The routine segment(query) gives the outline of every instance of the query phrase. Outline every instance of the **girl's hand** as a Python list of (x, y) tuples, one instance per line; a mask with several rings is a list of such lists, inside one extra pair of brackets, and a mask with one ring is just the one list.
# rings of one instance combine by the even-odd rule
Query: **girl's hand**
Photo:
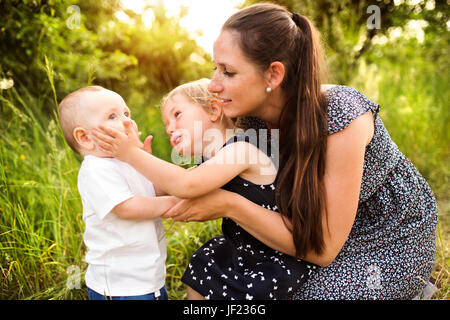
[(101, 125), (97, 128), (92, 129), (92, 133), (95, 137), (95, 141), (100, 150), (108, 156), (113, 157), (126, 162), (127, 160), (127, 156), (130, 155), (132, 150), (136, 148), (143, 149), (144, 145), (139, 139), (139, 133), (136, 125), (134, 121), (127, 120), (123, 122), (125, 129), (125, 133), (111, 127)]
[(144, 151), (145, 151), (150, 154), (152, 154), (152, 150), (151, 145), (153, 137), (154, 136), (148, 136), (144, 141), (143, 147)]
[(192, 199), (184, 199), (178, 203), (161, 216), (164, 218), (171, 218), (176, 221), (202, 221), (213, 220), (227, 216), (228, 212), (226, 210), (230, 208), (234, 198), (238, 194), (221, 189), (217, 189), (205, 195)]

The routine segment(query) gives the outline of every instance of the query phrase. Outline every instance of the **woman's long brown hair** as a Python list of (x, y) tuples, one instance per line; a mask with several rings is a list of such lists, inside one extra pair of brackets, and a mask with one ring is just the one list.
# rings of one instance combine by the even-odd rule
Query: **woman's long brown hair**
[(225, 22), (222, 30), (236, 30), (240, 36), (239, 43), (244, 55), (262, 71), (266, 71), (272, 62), (281, 61), (285, 67), (285, 76), (281, 85), (286, 101), (279, 120), (280, 136), (280, 164), (276, 182), (276, 199), (280, 212), (291, 221), (293, 237), (297, 256), (303, 258), (310, 249), (319, 254), (324, 250), (323, 218), (326, 214), (325, 190), (324, 185), (325, 161), (327, 134), (327, 101), (321, 90), (321, 52), (317, 33), (308, 19), (300, 15), (294, 15), (281, 6), (263, 3), (250, 6), (236, 13)]

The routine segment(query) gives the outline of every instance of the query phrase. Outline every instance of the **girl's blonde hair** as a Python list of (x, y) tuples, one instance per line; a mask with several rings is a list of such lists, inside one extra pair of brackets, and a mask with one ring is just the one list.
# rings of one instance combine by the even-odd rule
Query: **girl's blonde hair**
[(208, 91), (208, 86), (211, 79), (203, 78), (198, 80), (197, 80), (186, 83), (177, 87), (164, 96), (162, 100), (162, 107), (173, 97), (178, 94), (182, 94), (183, 95), (204, 108), (208, 111), (211, 100), (218, 98), (215, 94)]
[[(167, 102), (169, 100), (178, 94), (182, 94), (193, 102), (201, 106), (208, 112), (211, 100), (217, 99), (217, 95), (208, 91), (208, 86), (211, 80), (206, 78), (200, 79), (186, 83), (175, 88), (163, 97), (161, 105), (163, 107)], [(230, 119), (226, 119), (227, 123), (227, 126), (246, 130), (249, 129), (266, 129), (265, 123), (261, 120), (255, 117), (241, 116), (241, 117)], [(224, 116), (223, 111), (219, 120), (223, 121)]]

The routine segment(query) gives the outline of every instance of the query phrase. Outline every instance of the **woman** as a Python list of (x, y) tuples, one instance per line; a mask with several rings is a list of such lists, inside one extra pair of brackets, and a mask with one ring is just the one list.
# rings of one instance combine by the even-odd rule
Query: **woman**
[(166, 217), (184, 221), (201, 221), (223, 217), (231, 218), (252, 235), (272, 248), (323, 267), (312, 276), (294, 298), (301, 299), (411, 299), (423, 289), (432, 271), (435, 255), (435, 230), (437, 222), (437, 208), (434, 196), (426, 181), (390, 138), (378, 114), (379, 106), (354, 89), (344, 86), (321, 86), (320, 51), (314, 28), (305, 16), (290, 13), (282, 7), (271, 4), (257, 4), (239, 11), (226, 21), (214, 46), (214, 62), (217, 68), (208, 90), (220, 96), (226, 116), (231, 118), (253, 116), (263, 120), (269, 128), (279, 129), (279, 169), (276, 182), (278, 214), (225, 190), (218, 190), (200, 198), (182, 201), (167, 213)]

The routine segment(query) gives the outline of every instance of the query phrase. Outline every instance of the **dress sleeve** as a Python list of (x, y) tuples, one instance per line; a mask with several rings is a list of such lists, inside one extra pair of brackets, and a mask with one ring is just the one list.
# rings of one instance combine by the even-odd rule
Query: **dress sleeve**
[(376, 103), (370, 100), (357, 90), (346, 86), (336, 86), (326, 91), (326, 96), (328, 100), (328, 134), (330, 135), (346, 128), (354, 119), (370, 110), (374, 114), (375, 120), (379, 110), (379, 105)]

